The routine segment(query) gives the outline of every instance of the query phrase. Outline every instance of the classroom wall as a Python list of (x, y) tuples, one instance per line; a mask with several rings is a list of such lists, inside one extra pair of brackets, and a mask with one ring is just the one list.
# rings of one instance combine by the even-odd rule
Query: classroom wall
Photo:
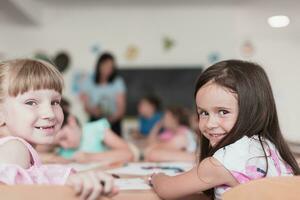
[[(300, 97), (298, 79), (300, 61), (296, 58), (300, 48), (297, 30), (290, 31), (290, 29), (274, 30), (267, 26), (266, 17), (277, 12), (279, 8), (273, 9), (259, 9), (250, 6), (244, 7), (234, 5), (226, 6), (211, 6), (198, 4), (188, 5), (158, 6), (154, 5), (120, 6), (99, 5), (95, 3), (84, 5), (76, 5), (70, 6), (66, 4), (58, 6), (54, 3), (44, 2), (39, 5), (40, 9), (40, 17), (37, 25), (25, 25), (0, 21), (0, 50), (8, 58), (24, 56), (30, 56), (37, 50), (43, 50), (52, 55), (61, 50), (67, 50), (72, 56), (72, 68), (65, 74), (66, 82), (66, 96), (73, 97), (69, 87), (73, 71), (83, 70), (88, 71), (92, 70), (97, 55), (91, 51), (92, 45), (97, 45), (103, 50), (109, 50), (115, 53), (120, 67), (149, 66), (196, 65), (201, 64), (207, 67), (210, 63), (209, 55), (216, 51), (221, 59), (238, 58), (245, 58), (241, 53), (241, 46), (245, 40), (250, 40), (255, 48), (254, 55), (246, 58), (263, 64), (270, 77), (273, 87), (278, 107), (280, 119), (286, 138), (300, 141), (300, 129), (297, 125), (300, 108), (298, 104)], [(131, 61), (127, 60), (124, 55), (127, 47), (132, 44), (140, 49), (138, 59)], [(161, 40), (165, 35), (175, 39), (176, 43), (175, 47), (167, 52), (163, 50)], [(77, 99), (72, 97), (74, 110), (84, 121), (85, 117)], [(300, 16), (292, 9), (288, 9), (293, 15), (291, 26), (296, 26), (300, 24), (297, 20)]]

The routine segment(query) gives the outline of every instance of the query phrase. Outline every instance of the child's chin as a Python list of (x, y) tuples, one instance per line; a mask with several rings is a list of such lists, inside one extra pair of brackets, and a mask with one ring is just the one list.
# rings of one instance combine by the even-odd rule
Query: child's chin
[(38, 138), (40, 139), (36, 140), (36, 144), (44, 144), (48, 145), (49, 144), (53, 144), (54, 142), (54, 137), (51, 137), (49, 136), (45, 138)]

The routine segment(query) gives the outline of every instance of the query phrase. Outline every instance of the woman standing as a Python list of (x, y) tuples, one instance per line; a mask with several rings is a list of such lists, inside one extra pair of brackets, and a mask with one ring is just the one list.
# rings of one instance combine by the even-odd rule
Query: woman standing
[(96, 64), (94, 73), (92, 77), (86, 82), (84, 86), (83, 91), (80, 95), (80, 98), (84, 106), (85, 111), (89, 114), (90, 121), (94, 121), (104, 117), (108, 119), (111, 124), (112, 130), (120, 136), (121, 136), (121, 121), (123, 116), (125, 112), (126, 102), (126, 87), (124, 82), (122, 78), (117, 74), (117, 70), (115, 60), (112, 54), (106, 52), (101, 55), (98, 60)]

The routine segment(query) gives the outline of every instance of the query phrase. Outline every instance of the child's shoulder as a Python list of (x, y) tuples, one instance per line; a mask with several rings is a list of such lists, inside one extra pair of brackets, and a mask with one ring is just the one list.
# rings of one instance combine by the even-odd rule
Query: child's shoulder
[[(260, 158), (264, 158), (264, 150), (257, 136), (255, 136), (249, 137), (245, 136), (231, 144), (219, 149), (214, 153), (213, 157), (223, 161), (226, 162), (230, 163), (241, 162), (241, 163), (246, 162), (250, 159), (255, 157)], [(272, 144), (267, 140), (266, 141), (265, 139), (264, 144), (269, 144), (267, 145), (270, 146), (269, 143)], [(265, 145), (264, 146), (265, 149)]]
[(85, 127), (92, 128), (97, 128), (95, 129), (100, 128), (110, 128), (110, 125), (107, 119), (105, 118), (101, 118), (97, 120), (92, 122), (88, 122), (85, 126)]
[(30, 166), (30, 162), (31, 156), (30, 152), (28, 148), (22, 140), (15, 137), (10, 137), (8, 138), (1, 138), (0, 141), (0, 164), (13, 164), (21, 166), (23, 168), (29, 168)]

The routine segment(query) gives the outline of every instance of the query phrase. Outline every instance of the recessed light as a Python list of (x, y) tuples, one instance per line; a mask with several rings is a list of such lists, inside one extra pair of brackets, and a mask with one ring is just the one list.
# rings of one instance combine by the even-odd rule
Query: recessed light
[(290, 20), (287, 16), (281, 15), (277, 15), (279, 16), (273, 16), (268, 18), (268, 22), (271, 27), (275, 28), (279, 28), (288, 26), (289, 22), (290, 24)]

